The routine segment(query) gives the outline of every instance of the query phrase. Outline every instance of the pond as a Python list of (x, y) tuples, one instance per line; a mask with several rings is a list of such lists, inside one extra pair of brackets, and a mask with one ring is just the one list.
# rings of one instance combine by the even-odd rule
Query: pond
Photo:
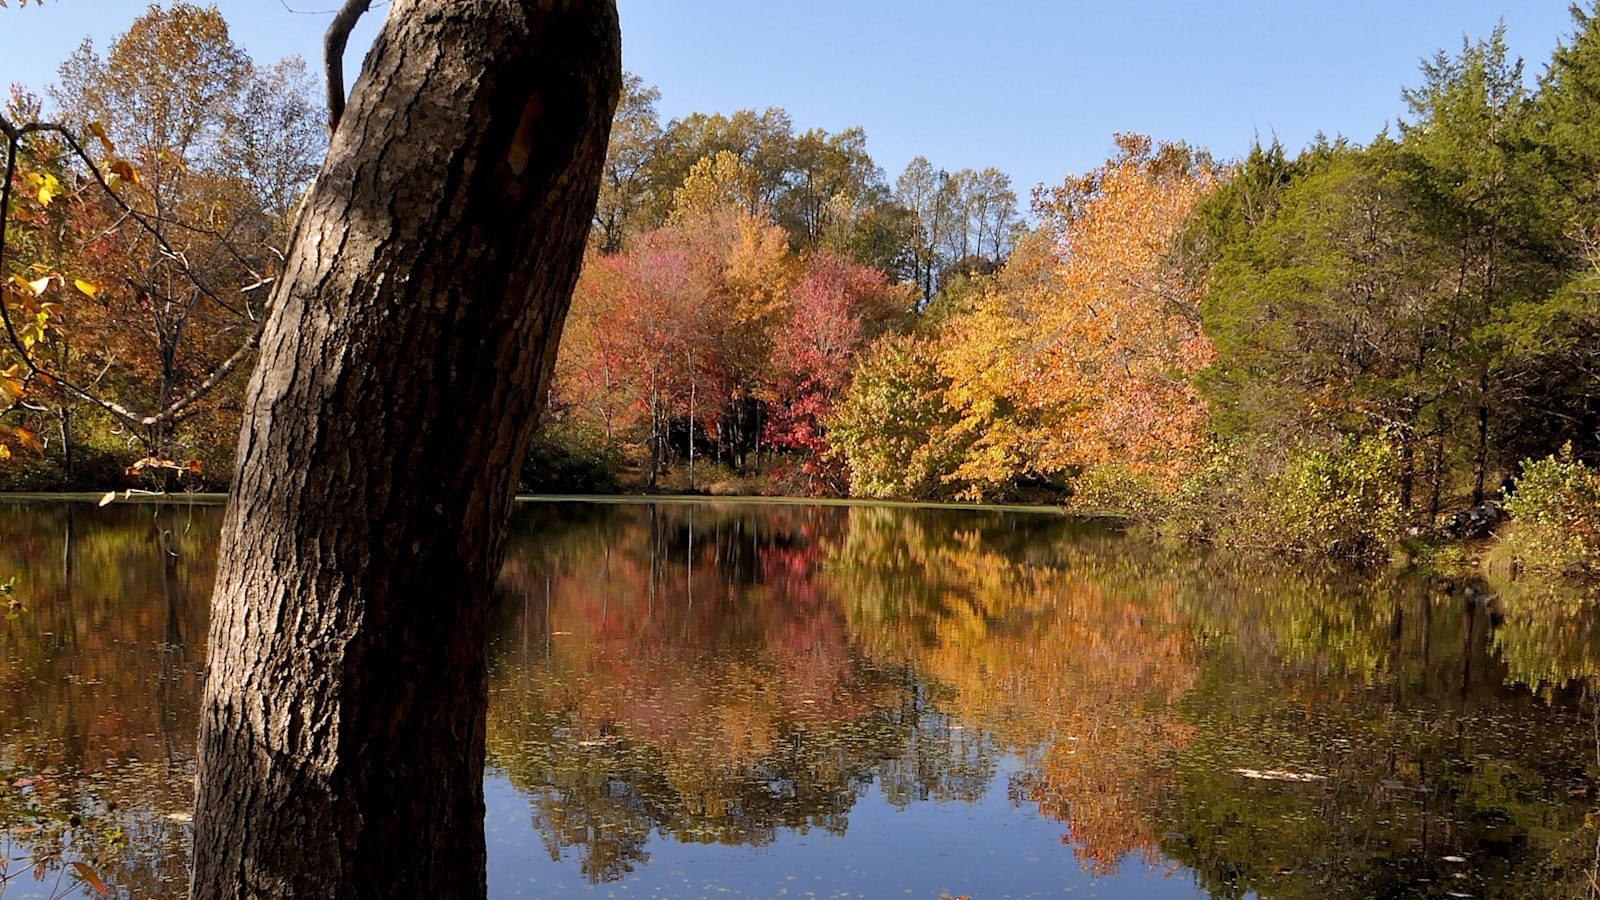
[[(1407, 897), (1588, 896), (1600, 846), (1600, 731), (1591, 684), (1600, 662), (1600, 619), (1560, 594), (1503, 595), (1401, 573), (1308, 568), (1166, 548), (1094, 524), (1034, 513), (736, 503), (566, 503), (522, 504), (496, 601), (486, 779), (490, 896), (790, 896)], [(77, 861), (121, 896), (180, 897), (185, 885), (196, 728), (219, 507), (0, 503), (0, 585), (14, 575), (13, 610), (0, 623), (0, 859), (9, 860), (3, 898), (95, 895)]]

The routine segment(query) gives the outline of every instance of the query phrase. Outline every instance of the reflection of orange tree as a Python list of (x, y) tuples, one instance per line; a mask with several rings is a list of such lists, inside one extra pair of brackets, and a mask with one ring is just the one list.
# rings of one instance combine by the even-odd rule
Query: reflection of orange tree
[(948, 687), (944, 708), (969, 726), (984, 730), (1031, 761), (1012, 786), (1013, 797), (1036, 803), (1041, 813), (1067, 823), (1069, 842), (1086, 870), (1107, 874), (1132, 853), (1154, 863), (1160, 838), (1154, 814), (1174, 788), (1173, 759), (1193, 738), (1193, 729), (1177, 715), (1177, 704), (1196, 679), (1194, 645), (1175, 617), (1169, 595), (1144, 577), (1138, 561), (1114, 554), (1112, 546), (1085, 535), (1078, 542), (1050, 541), (1050, 529), (1030, 530), (1032, 546), (1006, 546), (1016, 540), (1014, 523), (1002, 516), (908, 517), (887, 510), (852, 510), (849, 536), (836, 546), (828, 564), (838, 597), (846, 598), (853, 631), (875, 659), (908, 666)]
[(0, 505), (0, 571), (15, 573), (22, 613), (0, 623), (0, 844), (23, 850), (46, 873), (73, 861), (87, 861), (111, 884), (138, 896), (167, 896), (181, 892), (186, 881), (183, 819), (191, 806), (195, 720), (203, 668), (206, 603), (213, 574), (213, 541), (221, 509)]
[[(644, 857), (644, 841), (654, 829), (684, 841), (762, 844), (782, 828), (843, 830), (849, 810), (880, 760), (898, 757), (905, 740), (901, 680), (895, 672), (862, 665), (851, 655), (842, 618), (815, 582), (812, 535), (838, 518), (827, 510), (748, 511), (662, 507), (621, 509), (520, 555), (514, 547), (502, 584), (512, 611), (494, 661), (488, 729), (491, 762), (537, 799), (535, 820), (554, 856), (567, 846), (581, 846), (585, 874), (594, 881), (617, 877)], [(609, 529), (610, 544), (594, 540), (596, 528)]]

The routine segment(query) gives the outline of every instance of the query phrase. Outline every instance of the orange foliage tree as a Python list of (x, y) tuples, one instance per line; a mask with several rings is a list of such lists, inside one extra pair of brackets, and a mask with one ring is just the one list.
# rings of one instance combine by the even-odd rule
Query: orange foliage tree
[(1205, 366), (1214, 355), (1197, 316), (1200, 291), (1174, 257), (1173, 246), (1192, 208), (1218, 180), (1209, 162), (1181, 144), (1156, 144), (1141, 135), (1119, 135), (1116, 153), (1104, 166), (1035, 197), (1042, 228), (1018, 250), (994, 286), (970, 310), (953, 318), (943, 330), (940, 371), (951, 381), (945, 399), (959, 417), (952, 430), (970, 446), (951, 479), (968, 484), (967, 495), (980, 496), (1022, 479), (1060, 479), (1093, 467), (1115, 463), (1169, 483), (1183, 469), (1185, 456), (1200, 445), (1206, 423), (1205, 409), (1188, 376)]

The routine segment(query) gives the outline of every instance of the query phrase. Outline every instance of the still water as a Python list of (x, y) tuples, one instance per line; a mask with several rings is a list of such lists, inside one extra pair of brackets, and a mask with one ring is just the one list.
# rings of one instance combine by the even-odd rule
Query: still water
[[(531, 504), (520, 507), (497, 601), (488, 719), (487, 824), (492, 897), (633, 896), (1555, 897), (1590, 896), (1600, 844), (1600, 732), (1592, 683), (1600, 665), (1600, 619), (1572, 595), (1441, 582), (1413, 575), (1302, 568), (1174, 550), (1052, 515), (710, 502), (690, 504)], [(16, 579), (0, 615), (0, 897), (96, 896), (95, 877), (116, 897), (179, 897), (185, 880), (197, 713), (219, 508), (0, 503), (0, 584)]]

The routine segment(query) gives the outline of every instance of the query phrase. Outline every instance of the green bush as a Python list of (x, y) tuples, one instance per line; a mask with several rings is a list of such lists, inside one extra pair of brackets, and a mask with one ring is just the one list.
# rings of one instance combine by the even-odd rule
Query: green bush
[(1404, 519), (1397, 488), (1400, 455), (1392, 442), (1380, 436), (1352, 439), (1336, 450), (1304, 449), (1290, 456), (1281, 470), (1266, 482), (1264, 501), (1253, 518), (1261, 542), (1301, 554), (1374, 558), (1386, 556), (1397, 543)]
[(1166, 502), (1158, 530), (1166, 536), (1186, 541), (1228, 545), (1248, 543), (1242, 539), (1255, 531), (1244, 524), (1256, 508), (1262, 505), (1261, 488), (1264, 482), (1264, 468), (1269, 455), (1265, 447), (1247, 447), (1236, 442), (1215, 441), (1207, 445), (1195, 458), (1187, 474)]
[(522, 490), (535, 492), (585, 494), (614, 493), (618, 491), (618, 476), (622, 462), (620, 450), (605, 442), (603, 436), (591, 434), (580, 428), (552, 424), (542, 426), (536, 433), (521, 470), (520, 485)]
[(1121, 513), (1144, 521), (1157, 521), (1168, 515), (1172, 505), (1172, 499), (1156, 477), (1136, 471), (1123, 464), (1112, 463), (1092, 467), (1085, 470), (1072, 479), (1068, 506), (1073, 510), (1086, 513)]
[(1559, 452), (1542, 459), (1525, 461), (1505, 506), (1512, 523), (1502, 537), (1501, 550), (1518, 568), (1555, 574), (1595, 577), (1600, 574), (1600, 471), (1575, 458), (1570, 443)]
[(1194, 461), (1190, 473), (1167, 500), (1159, 531), (1169, 537), (1235, 547), (1288, 552), (1302, 555), (1371, 558), (1386, 556), (1398, 541), (1404, 519), (1397, 491), (1399, 452), (1385, 437), (1352, 438), (1334, 449), (1308, 448), (1283, 456), (1267, 445), (1220, 442), (1210, 445)]

